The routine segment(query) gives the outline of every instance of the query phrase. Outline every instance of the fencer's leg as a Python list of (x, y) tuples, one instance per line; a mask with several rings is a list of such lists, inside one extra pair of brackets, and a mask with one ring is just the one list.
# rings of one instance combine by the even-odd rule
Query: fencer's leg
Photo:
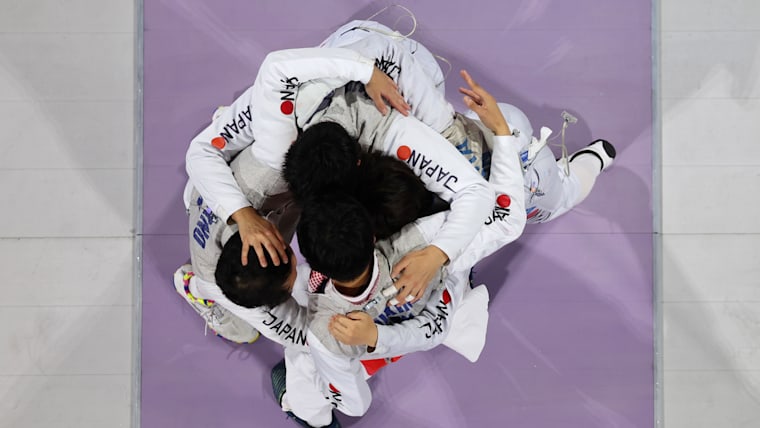
[(313, 427), (320, 427), (329, 426), (334, 423), (333, 406), (320, 388), (320, 384), (313, 360), (308, 352), (286, 347), (285, 352), (286, 376), (285, 391), (280, 403), (283, 411), (290, 412)]
[(569, 167), (571, 174), (575, 175), (578, 181), (579, 187), (578, 194), (572, 205), (575, 206), (582, 202), (588, 195), (593, 187), (596, 179), (600, 173), (608, 168), (612, 163), (616, 155), (616, 151), (613, 145), (605, 140), (600, 139), (590, 143), (587, 147), (576, 152), (569, 157)]

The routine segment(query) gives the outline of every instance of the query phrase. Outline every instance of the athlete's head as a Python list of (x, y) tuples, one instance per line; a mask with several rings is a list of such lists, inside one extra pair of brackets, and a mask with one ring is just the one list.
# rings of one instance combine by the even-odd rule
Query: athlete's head
[(357, 140), (349, 135), (347, 131), (341, 125), (331, 122), (322, 122), (311, 126), (303, 132), (291, 146), (286, 154), (282, 171), (283, 176), (287, 182), (294, 197), (301, 204), (321, 193), (329, 190), (344, 189), (350, 192), (355, 187), (357, 170), (361, 148)]
[(296, 259), (289, 247), (287, 250), (289, 262), (275, 266), (269, 254), (265, 252), (268, 265), (264, 268), (259, 264), (258, 257), (253, 249), (249, 250), (247, 266), (243, 266), (241, 261), (242, 243), (239, 233), (234, 233), (224, 246), (218, 261), (215, 273), (215, 280), (225, 296), (235, 304), (248, 308), (253, 308), (263, 306), (271, 308), (285, 302), (290, 296), (296, 277)]
[(365, 207), (348, 194), (340, 192), (330, 192), (310, 201), (303, 209), (297, 231), (299, 249), (312, 268), (337, 281), (351, 281), (365, 273), (371, 265), (374, 257), (374, 243), (373, 230), (370, 218)]
[(419, 218), (448, 208), (448, 204), (444, 202), (433, 209), (433, 202), (437, 197), (426, 189), (419, 177), (403, 162), (393, 157), (374, 152), (363, 154), (359, 170), (359, 185), (355, 194), (358, 201), (367, 209), (373, 224), (375, 237), (379, 239), (384, 239), (399, 231), (406, 225)]

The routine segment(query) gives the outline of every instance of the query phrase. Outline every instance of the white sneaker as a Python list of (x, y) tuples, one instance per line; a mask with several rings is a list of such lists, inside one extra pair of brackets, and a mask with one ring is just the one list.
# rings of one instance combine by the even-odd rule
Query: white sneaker
[(204, 335), (209, 328), (218, 336), (230, 341), (237, 343), (253, 343), (260, 337), (260, 333), (252, 326), (222, 307), (218, 305), (212, 300), (195, 298), (190, 291), (189, 286), (191, 278), (194, 276), (191, 265), (186, 264), (178, 268), (174, 275), (173, 280), (176, 292), (205, 320), (205, 324)]
[(598, 158), (601, 163), (601, 167), (600, 171), (606, 170), (613, 162), (616, 156), (616, 151), (613, 145), (607, 141), (602, 139), (598, 139), (591, 143), (586, 147), (576, 152), (570, 156), (569, 161), (572, 162), (572, 160), (578, 156), (585, 154), (592, 155)]

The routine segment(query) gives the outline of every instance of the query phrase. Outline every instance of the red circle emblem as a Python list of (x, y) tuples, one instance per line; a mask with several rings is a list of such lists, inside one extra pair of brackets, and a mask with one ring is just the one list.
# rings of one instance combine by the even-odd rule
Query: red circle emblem
[(401, 160), (408, 160), (411, 155), (411, 149), (407, 146), (403, 145), (405, 146), (400, 146), (397, 150), (397, 157)]
[(503, 195), (498, 196), (496, 201), (498, 206), (505, 208), (509, 207), (511, 203), (511, 200), (509, 196), (505, 194), (501, 194)]
[(280, 108), (282, 113), (286, 115), (290, 115), (293, 111), (294, 110), (294, 106), (293, 102), (289, 100), (284, 100), (281, 104)]
[(226, 144), (226, 139), (220, 136), (218, 136), (214, 138), (211, 141), (212, 146), (220, 150), (225, 148)]
[(451, 297), (447, 289), (445, 289), (442, 296), (442, 300), (445, 305), (448, 305), (451, 301)]

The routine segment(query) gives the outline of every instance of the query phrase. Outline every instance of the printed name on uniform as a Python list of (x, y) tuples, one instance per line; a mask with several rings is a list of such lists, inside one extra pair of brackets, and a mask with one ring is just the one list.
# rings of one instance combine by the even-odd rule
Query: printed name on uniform
[(205, 249), (207, 241), (210, 235), (210, 231), (211, 225), (215, 224), (218, 220), (218, 217), (213, 213), (209, 207), (207, 207), (201, 211), (200, 219), (197, 222), (193, 232), (193, 237), (195, 241), (201, 248)]
[(508, 218), (510, 214), (510, 208), (503, 208), (496, 205), (493, 210), (491, 215), (487, 218), (484, 224), (489, 225), (493, 223), (498, 220), (498, 221), (502, 221)]
[(267, 315), (269, 315), (272, 319), (263, 321), (263, 325), (269, 326), (270, 329), (275, 331), (278, 335), (283, 336), (283, 340), (289, 341), (294, 344), (306, 345), (306, 334), (304, 331), (292, 326), (288, 323), (280, 319), (270, 311), (266, 311)]
[(422, 313), (428, 314), (431, 321), (420, 326), (420, 328), (426, 328), (427, 330), (424, 336), (428, 339), (443, 332), (443, 322), (449, 317), (449, 309), (448, 305), (452, 301), (448, 290), (444, 290), (441, 298), (435, 308), (435, 313), (427, 308), (423, 309)]
[(334, 386), (330, 383), (328, 386), (330, 395), (326, 397), (325, 398), (329, 400), (333, 406), (334, 407), (338, 407), (338, 404), (342, 402), (342, 395), (340, 391)]
[(249, 104), (246, 109), (242, 111), (229, 123), (225, 125), (222, 132), (220, 132), (219, 136), (225, 139), (225, 143), (232, 140), (244, 129), (250, 124), (252, 119), (251, 108)]
[(458, 177), (445, 169), (440, 165), (429, 158), (424, 154), (413, 149), (407, 146), (402, 146), (397, 149), (397, 156), (400, 160), (404, 161), (420, 176), (425, 175), (430, 178), (434, 179), (438, 183), (442, 183), (442, 185), (452, 192), (457, 192), (451, 186), (458, 182)]
[(387, 57), (384, 53), (381, 57), (375, 59), (375, 66), (392, 79), (397, 80), (401, 73), (401, 67), (397, 63), (397, 62), (392, 55), (387, 55)]
[(296, 89), (300, 83), (299, 79), (296, 77), (291, 77), (279, 80), (284, 84), (283, 89), (279, 90), (281, 104), (280, 107), (281, 112), (285, 115), (290, 115), (294, 110), (295, 95)]

